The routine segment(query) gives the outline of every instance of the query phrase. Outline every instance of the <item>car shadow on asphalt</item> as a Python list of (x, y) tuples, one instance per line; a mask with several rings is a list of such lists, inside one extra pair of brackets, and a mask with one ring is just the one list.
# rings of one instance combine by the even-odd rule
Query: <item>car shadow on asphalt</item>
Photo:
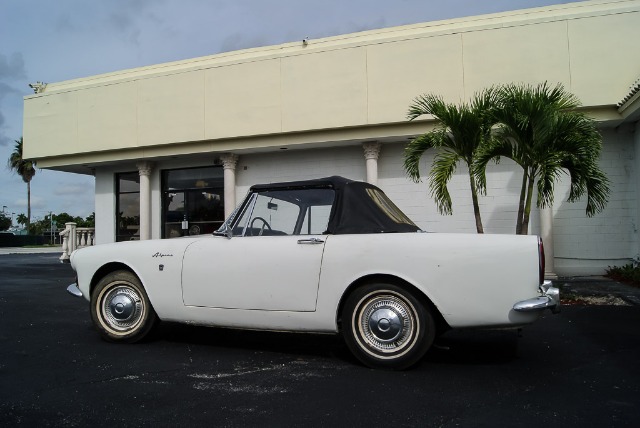
[(508, 363), (518, 358), (519, 334), (517, 330), (452, 330), (437, 338), (423, 361), (436, 364), (484, 365), (493, 364), (503, 364)]
[(350, 362), (354, 361), (340, 335), (328, 334), (295, 333), (228, 329), (224, 328), (192, 326), (178, 323), (162, 322), (155, 331), (151, 340), (173, 342), (229, 349), (237, 349), (295, 355), (337, 358)]
[[(214, 347), (230, 350), (245, 350), (323, 358), (336, 358), (344, 362), (359, 364), (349, 351), (340, 335), (239, 330), (221, 328), (192, 326), (182, 324), (162, 322), (150, 340)], [(517, 330), (455, 330), (446, 333), (437, 339), (422, 361), (428, 364), (483, 365), (508, 363), (516, 359), (519, 339)]]

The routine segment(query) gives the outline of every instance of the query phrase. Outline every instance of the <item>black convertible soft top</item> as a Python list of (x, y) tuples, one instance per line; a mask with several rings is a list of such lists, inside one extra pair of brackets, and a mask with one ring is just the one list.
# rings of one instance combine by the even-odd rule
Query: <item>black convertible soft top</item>
[(377, 187), (365, 182), (356, 181), (337, 176), (309, 180), (255, 185), (251, 187), (251, 191), (260, 192), (264, 191), (325, 188), (335, 189), (335, 196), (326, 233), (331, 234), (397, 233), (406, 232), (415, 232), (421, 230)]

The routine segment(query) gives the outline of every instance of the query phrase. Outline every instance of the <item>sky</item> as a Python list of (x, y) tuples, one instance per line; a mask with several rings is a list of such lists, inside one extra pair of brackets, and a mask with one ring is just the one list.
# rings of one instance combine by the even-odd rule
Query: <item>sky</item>
[[(284, 0), (0, 0), (0, 202), (5, 213), (27, 214), (27, 186), (17, 174), (11, 172), (6, 165), (15, 143), (22, 135), (23, 111), (23, 97), (34, 92), (27, 84), (39, 81), (50, 83), (126, 69), (204, 56), (229, 51), (298, 41), (308, 37), (314, 39), (373, 29), (572, 2), (568, 0), (326, 0), (318, 1)], [(31, 183), (32, 221), (42, 218), (50, 212), (85, 217), (94, 211), (94, 177), (39, 169)]]

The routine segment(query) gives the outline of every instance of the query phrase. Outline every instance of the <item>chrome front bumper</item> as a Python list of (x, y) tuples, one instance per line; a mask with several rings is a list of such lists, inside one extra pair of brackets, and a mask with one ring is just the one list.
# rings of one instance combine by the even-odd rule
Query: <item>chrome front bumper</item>
[(525, 312), (540, 311), (546, 309), (550, 309), (554, 313), (560, 313), (560, 293), (558, 288), (552, 286), (552, 282), (547, 280), (540, 286), (540, 290), (541, 296), (518, 302), (513, 306), (514, 311)]
[(74, 296), (79, 297), (83, 297), (83, 295), (81, 291), (79, 289), (77, 285), (77, 283), (72, 283), (66, 288), (67, 292)]

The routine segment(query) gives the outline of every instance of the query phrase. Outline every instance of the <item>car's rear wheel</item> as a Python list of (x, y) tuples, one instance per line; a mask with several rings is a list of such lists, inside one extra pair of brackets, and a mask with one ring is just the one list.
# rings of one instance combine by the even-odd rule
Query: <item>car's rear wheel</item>
[(394, 284), (369, 284), (355, 290), (348, 298), (345, 304), (342, 317), (344, 338), (352, 353), (364, 364), (373, 368), (384, 368), (398, 370), (405, 369), (417, 363), (424, 355), (433, 342), (435, 335), (435, 323), (429, 311), (412, 293)]
[(100, 280), (93, 291), (91, 297), (91, 312), (92, 320), (104, 339), (109, 341), (133, 343), (143, 339), (153, 328), (157, 322), (158, 318), (139, 279), (132, 272), (120, 270), (110, 273)]

